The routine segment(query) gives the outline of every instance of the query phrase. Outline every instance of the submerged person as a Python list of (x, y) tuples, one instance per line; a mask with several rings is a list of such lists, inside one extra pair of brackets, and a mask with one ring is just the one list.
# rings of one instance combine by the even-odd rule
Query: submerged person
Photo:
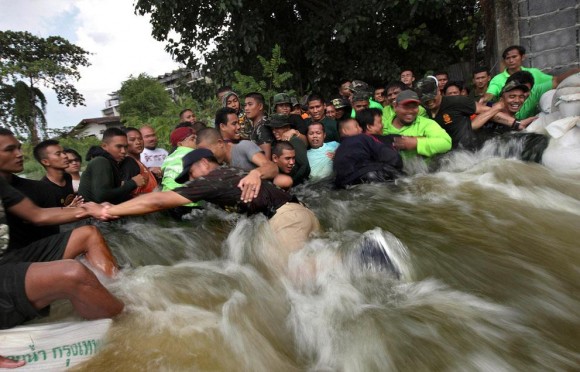
[(269, 223), (277, 238), (286, 250), (280, 253), (286, 255), (301, 248), (311, 235), (319, 231), (319, 223), (314, 213), (300, 203), (295, 196), (281, 190), (269, 182), (264, 181), (258, 190), (243, 187), (242, 181), (248, 174), (242, 170), (226, 166), (221, 166), (212, 152), (207, 149), (197, 149), (187, 154), (183, 159), (184, 170), (176, 181), (185, 185), (174, 190), (148, 195), (144, 195), (118, 205), (102, 206), (91, 205), (86, 207), (91, 216), (105, 220), (116, 217), (145, 214), (185, 205), (189, 203), (204, 200), (226, 210), (248, 215), (252, 215), (260, 213), (269, 218)]

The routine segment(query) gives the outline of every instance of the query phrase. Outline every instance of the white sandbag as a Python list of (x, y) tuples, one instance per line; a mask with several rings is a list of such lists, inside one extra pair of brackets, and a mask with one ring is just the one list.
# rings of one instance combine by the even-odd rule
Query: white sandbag
[(24, 360), (27, 364), (15, 371), (62, 371), (89, 359), (96, 354), (103, 342), (104, 337), (112, 323), (111, 318), (91, 321), (54, 323), (22, 326), (0, 331), (0, 355), (16, 360)]
[(557, 171), (570, 172), (580, 172), (580, 127), (574, 127), (558, 139), (551, 139), (549, 144), (542, 156), (542, 163), (549, 168)]
[[(575, 116), (571, 117), (565, 117), (561, 119), (555, 121), (546, 126), (546, 130), (550, 136), (557, 139), (561, 137), (573, 128), (580, 123), (580, 116)], [(580, 146), (580, 142), (578, 145)]]
[(558, 108), (560, 112), (563, 117), (580, 116), (580, 92), (572, 94), (564, 95), (560, 96), (555, 104)]
[(539, 118), (535, 120), (527, 127), (523, 130), (528, 133), (535, 133), (539, 134), (548, 135), (546, 128), (549, 124), (561, 118), (560, 112), (557, 111), (547, 115), (542, 115), (538, 117)]

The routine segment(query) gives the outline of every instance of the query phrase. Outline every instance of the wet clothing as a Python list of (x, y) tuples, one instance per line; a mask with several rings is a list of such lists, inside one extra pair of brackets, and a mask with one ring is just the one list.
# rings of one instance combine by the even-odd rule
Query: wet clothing
[(295, 197), (278, 188), (268, 181), (262, 181), (258, 196), (249, 203), (241, 201), (241, 191), (237, 186), (241, 179), (248, 173), (231, 167), (221, 167), (213, 170), (207, 176), (189, 181), (183, 187), (173, 190), (177, 193), (193, 202), (200, 200), (204, 200), (217, 205), (227, 211), (250, 215), (261, 213), (269, 218), (270, 225), (275, 234), (281, 246), (291, 251), (298, 249), (304, 244), (310, 235), (319, 229), (319, 222), (315, 215), (307, 208), (298, 202)]
[(440, 106), (436, 115), (432, 118), (448, 133), (452, 140), (452, 149), (459, 148), (473, 150), (475, 149), (475, 136), (471, 126), (471, 121), (470, 116), (476, 113), (476, 103), (471, 98), (463, 96), (442, 96)]
[(87, 167), (81, 176), (81, 180), (78, 193), (83, 197), (86, 202), (91, 201), (99, 203), (108, 202), (115, 204), (121, 203), (130, 199), (132, 191), (138, 187), (135, 181), (131, 179), (123, 181), (125, 177), (122, 170), (122, 166), (115, 161), (107, 152), (102, 151), (88, 163)]
[(183, 187), (172, 190), (193, 202), (203, 200), (217, 205), (226, 211), (246, 214), (250, 215), (260, 213), (270, 217), (274, 215), (277, 209), (286, 203), (295, 200), (293, 196), (278, 188), (268, 181), (262, 181), (258, 196), (249, 203), (245, 203), (240, 200), (241, 196), (241, 189), (237, 187), (241, 179), (247, 175), (245, 171), (227, 166), (214, 169), (207, 176), (188, 181)]
[(329, 158), (327, 154), (328, 152), (334, 153), (340, 144), (336, 141), (324, 143), (321, 147), (314, 149), (312, 148), (307, 151), (307, 155), (309, 163), (311, 170), (310, 175), (310, 179), (317, 180), (331, 176), (333, 173), (333, 159)]
[[(338, 130), (338, 126), (337, 121), (333, 119), (325, 116), (321, 121), (318, 121), (323, 124), (325, 130), (326, 136), (324, 142), (340, 142), (340, 138)], [(313, 122), (312, 117), (305, 120), (306, 127)]]
[(411, 150), (401, 151), (403, 157), (410, 157), (418, 155), (429, 157), (438, 154), (444, 153), (450, 150), (452, 145), (452, 140), (445, 130), (440, 127), (438, 123), (433, 120), (419, 116), (417, 116), (414, 122), (399, 129), (393, 126), (392, 122), (387, 125), (386, 134), (395, 134), (403, 136), (408, 136), (417, 137), (417, 149)]
[(10, 328), (42, 315), (47, 315), (48, 307), (37, 311), (27, 298), (25, 288), (25, 279), (27, 270), (32, 262), (44, 262), (62, 259), (71, 232), (54, 235), (42, 240), (35, 242), (28, 246), (20, 249), (9, 249), (11, 226), (7, 219), (8, 209), (21, 202), (25, 197), (21, 192), (10, 186), (4, 178), (0, 177), (0, 197), (2, 201), (0, 205), (0, 329)]
[[(11, 230), (11, 238), (9, 244), (9, 249), (15, 249), (24, 247), (35, 241), (42, 239), (60, 232), (59, 226), (36, 226), (7, 211), (6, 217)], [(59, 199), (47, 191), (47, 186), (45, 182), (26, 179), (13, 175), (10, 184), (12, 190), (16, 189), (19, 194), (23, 194), (18, 202), (26, 196), (38, 206), (43, 208), (60, 207), (58, 203)], [(4, 182), (8, 183), (2, 178)]]
[(395, 149), (365, 134), (358, 135), (344, 138), (336, 151), (334, 160), (335, 184), (338, 187), (370, 182), (377, 182), (393, 180), (400, 175), (403, 165), (401, 157)]
[(69, 173), (64, 173), (65, 186), (58, 185), (49, 180), (47, 176), (45, 176), (39, 181), (41, 181), (47, 184), (48, 188), (49, 189), (44, 191), (48, 193), (54, 197), (54, 204), (50, 207), (63, 207), (67, 206), (71, 203), (75, 196), (72, 177)]

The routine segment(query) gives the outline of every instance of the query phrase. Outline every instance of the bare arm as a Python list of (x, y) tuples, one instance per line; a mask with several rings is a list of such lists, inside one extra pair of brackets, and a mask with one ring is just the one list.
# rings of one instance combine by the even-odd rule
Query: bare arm
[[(473, 130), (478, 130), (486, 123), (502, 110), (504, 106), (503, 101), (500, 101), (494, 105), (488, 110), (480, 114), (472, 121), (471, 125)], [(511, 118), (510, 126), (513, 122), (514, 118)]]
[(480, 98), (479, 103), (481, 104), (485, 104), (490, 101), (494, 99), (495, 97), (495, 96), (489, 93), (486, 93)]
[(22, 201), (9, 208), (9, 211), (22, 219), (30, 222), (36, 225), (57, 225), (76, 221), (80, 218), (76, 216), (81, 214), (83, 210), (82, 208), (42, 208), (37, 206), (28, 198), (24, 198)]
[(191, 202), (190, 200), (173, 191), (159, 192), (144, 194), (123, 203), (116, 205), (103, 205), (92, 203), (83, 204), (83, 210), (82, 215), (85, 216), (89, 215), (98, 219), (107, 220), (117, 217), (136, 215), (141, 215), (172, 208), (187, 204)]
[(258, 167), (253, 170), (259, 173), (261, 179), (265, 179), (270, 180), (274, 179), (278, 173), (278, 168), (275, 163), (270, 160), (270, 158), (263, 154), (258, 152), (252, 156), (251, 160), (253, 164), (254, 164)]

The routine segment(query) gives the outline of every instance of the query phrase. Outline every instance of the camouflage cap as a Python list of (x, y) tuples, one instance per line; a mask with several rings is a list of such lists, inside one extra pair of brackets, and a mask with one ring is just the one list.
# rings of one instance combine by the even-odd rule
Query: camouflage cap
[(359, 101), (369, 101), (370, 99), (370, 94), (369, 92), (361, 91), (355, 91), (352, 96), (352, 101), (353, 103)]
[(272, 128), (278, 128), (286, 126), (291, 126), (289, 115), (279, 114), (272, 114), (269, 119), (269, 122), (266, 123), (266, 125)]
[(350, 105), (349, 101), (347, 99), (341, 98), (336, 98), (332, 100), (331, 103), (336, 109), (340, 109)]
[(354, 92), (366, 92), (370, 93), (372, 90), (370, 86), (366, 83), (362, 81), (358, 80), (353, 80), (349, 89), (350, 90)]
[(500, 94), (501, 95), (502, 95), (507, 92), (509, 92), (513, 90), (519, 89), (526, 93), (530, 90), (528, 86), (524, 84), (519, 82), (520, 81), (513, 79), (515, 80), (508, 81), (504, 86)]
[(284, 93), (279, 93), (275, 95), (274, 94), (273, 101), (274, 106), (278, 104), (292, 104), (291, 98), (288, 94)]
[(424, 103), (431, 100), (435, 99), (439, 91), (438, 87), (438, 83), (437, 79), (433, 76), (427, 76), (417, 82), (416, 87), (418, 94), (420, 97), (422, 102)]

